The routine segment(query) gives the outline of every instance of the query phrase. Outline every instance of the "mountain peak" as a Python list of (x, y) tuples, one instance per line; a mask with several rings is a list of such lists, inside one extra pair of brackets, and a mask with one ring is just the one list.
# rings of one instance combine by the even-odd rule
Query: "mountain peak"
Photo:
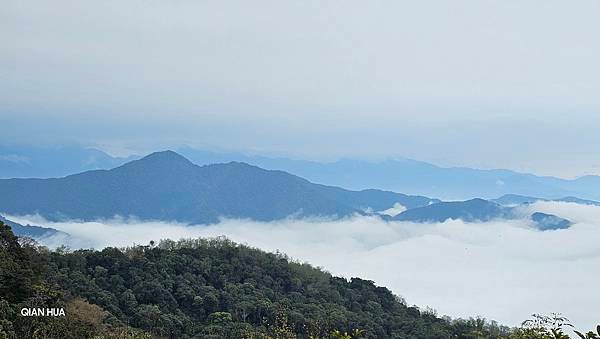
[(161, 171), (179, 169), (184, 169), (193, 168), (196, 166), (189, 160), (176, 152), (169, 150), (152, 153), (138, 160), (132, 161), (120, 167), (123, 168), (150, 168)]
[(170, 150), (164, 150), (166, 151), (162, 151), (154, 152), (146, 156), (139, 160), (152, 161), (179, 161), (189, 163), (191, 163), (188, 159), (174, 151)]
[(171, 150), (161, 151), (152, 153), (134, 162), (140, 163), (153, 164), (153, 165), (160, 164), (172, 164), (170, 165), (176, 164), (189, 166), (194, 164), (192, 162), (183, 156)]

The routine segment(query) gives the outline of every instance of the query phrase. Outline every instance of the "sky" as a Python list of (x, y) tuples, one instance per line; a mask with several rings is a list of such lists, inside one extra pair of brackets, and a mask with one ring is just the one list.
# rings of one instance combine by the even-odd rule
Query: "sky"
[(117, 219), (83, 223), (74, 221), (52, 223), (35, 216), (6, 216), (11, 220), (24, 224), (42, 225), (55, 228), (70, 234), (70, 239), (59, 236), (41, 241), (50, 246), (68, 245), (73, 249), (82, 247), (99, 249), (108, 246), (130, 246), (134, 243), (145, 245), (152, 240), (226, 236), (234, 241), (269, 251), (280, 251), (299, 261), (322, 267), (333, 274), (348, 278), (357, 276), (388, 288), (405, 299), (409, 305), (434, 308), (441, 315), (464, 318), (482, 316), (508, 326), (517, 326), (534, 313), (547, 314), (558, 312), (569, 318), (576, 328), (587, 330), (596, 327), (598, 319), (597, 306), (600, 302), (597, 281), (585, 272), (595, 272), (600, 264), (600, 232), (600, 207), (559, 202), (539, 202), (521, 207), (524, 216), (536, 211), (558, 215), (575, 222), (569, 229), (542, 232), (534, 229), (528, 220), (494, 221), (483, 223), (465, 223), (459, 220), (449, 220), (443, 223), (417, 224), (402, 222), (386, 222), (376, 217), (359, 216), (340, 220), (283, 220), (266, 223), (246, 220), (224, 220), (212, 226), (193, 226), (164, 222), (142, 222), (134, 220)]
[(331, 160), (343, 157), (378, 159), (404, 157), (440, 164), (509, 169), (567, 177), (600, 173), (599, 135), (600, 115), (600, 86), (599, 1), (497, 1), (481, 0), (431, 1), (198, 1), (194, 0), (62, 1), (0, 0), (0, 143), (60, 144), (71, 143), (96, 146), (114, 153), (143, 152), (180, 145), (318, 160)]

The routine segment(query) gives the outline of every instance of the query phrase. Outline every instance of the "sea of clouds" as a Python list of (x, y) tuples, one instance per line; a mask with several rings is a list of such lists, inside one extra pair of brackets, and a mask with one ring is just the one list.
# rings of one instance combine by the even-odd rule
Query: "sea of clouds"
[(559, 312), (571, 319), (578, 328), (590, 329), (600, 322), (600, 290), (598, 280), (600, 268), (600, 207), (558, 202), (539, 202), (522, 208), (524, 213), (536, 211), (555, 214), (575, 222), (569, 229), (543, 232), (534, 229), (528, 220), (497, 221), (481, 223), (466, 223), (459, 220), (450, 220), (443, 223), (421, 224), (402, 222), (386, 222), (376, 217), (358, 216), (341, 220), (286, 220), (270, 222), (224, 219), (218, 224), (207, 226), (189, 226), (177, 223), (147, 222), (119, 218), (94, 222), (49, 222), (37, 216), (6, 216), (11, 220), (55, 228), (70, 234), (68, 238), (58, 236), (46, 239), (44, 243), (52, 248), (64, 244), (74, 248), (102, 248), (108, 246), (129, 246), (133, 244), (146, 244), (151, 240), (225, 236), (235, 241), (270, 251), (278, 250), (297, 260), (319, 266), (336, 275), (369, 279), (389, 288), (406, 299), (408, 303), (436, 309), (440, 315), (456, 317), (483, 316), (514, 327), (533, 313)]

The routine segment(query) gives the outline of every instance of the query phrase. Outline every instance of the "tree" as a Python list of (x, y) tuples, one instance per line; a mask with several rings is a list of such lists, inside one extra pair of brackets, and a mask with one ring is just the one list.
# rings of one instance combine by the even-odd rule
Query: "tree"
[[(574, 328), (567, 318), (557, 313), (553, 313), (548, 316), (536, 314), (533, 314), (531, 319), (529, 319), (523, 322), (521, 327), (517, 329), (510, 335), (509, 339), (569, 339), (570, 337), (564, 332), (566, 328)], [(600, 338), (600, 325), (597, 325), (596, 332), (590, 331), (584, 334), (576, 330), (572, 331), (582, 339), (596, 339)]]
[(600, 326), (599, 324), (596, 328), (596, 333), (595, 333), (592, 331), (590, 331), (585, 334), (582, 333), (578, 331), (574, 331), (580, 338), (585, 339), (600, 339)]

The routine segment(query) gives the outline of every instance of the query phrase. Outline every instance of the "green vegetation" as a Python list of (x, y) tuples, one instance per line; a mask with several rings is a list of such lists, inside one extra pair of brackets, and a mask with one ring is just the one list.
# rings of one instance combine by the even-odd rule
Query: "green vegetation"
[(576, 335), (583, 339), (593, 339), (600, 338), (600, 325), (596, 328), (596, 333), (590, 331), (585, 334), (573, 329), (573, 326), (568, 319), (558, 314), (552, 314), (549, 316), (534, 314), (532, 319), (527, 320), (523, 322), (521, 327), (514, 330), (509, 339), (569, 339), (570, 337), (565, 332), (569, 328)]
[[(355, 278), (348, 281), (308, 265), (294, 262), (282, 254), (268, 253), (223, 239), (192, 239), (139, 246), (124, 249), (108, 248), (101, 251), (87, 250), (68, 251), (64, 249), (51, 251), (32, 242), (16, 238), (7, 226), (0, 223), (0, 338), (324, 338), (515, 338), (563, 338), (538, 336), (535, 331), (512, 330), (482, 319), (452, 320), (438, 317), (434, 311), (408, 306), (386, 288), (376, 286), (373, 282)], [(18, 314), (22, 307), (64, 307), (67, 317), (23, 317)]]

